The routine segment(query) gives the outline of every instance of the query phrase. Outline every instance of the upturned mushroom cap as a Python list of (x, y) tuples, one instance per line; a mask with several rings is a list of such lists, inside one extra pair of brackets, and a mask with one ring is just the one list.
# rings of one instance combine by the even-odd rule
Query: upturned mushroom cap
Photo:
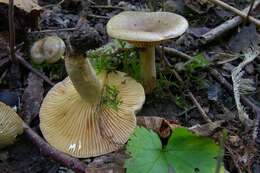
[(102, 83), (106, 83), (106, 86), (114, 86), (118, 91), (117, 98), (121, 101), (116, 110), (105, 104), (93, 104), (87, 102), (82, 99), (74, 87), (70, 79), (68, 78), (54, 86), (48, 93), (43, 102), (40, 112), (40, 127), (44, 137), (49, 143), (59, 150), (76, 157), (83, 158), (96, 156), (108, 153), (117, 150), (125, 143), (126, 143), (136, 124), (135, 112), (141, 108), (144, 102), (145, 98), (144, 90), (141, 85), (124, 73), (120, 72), (112, 72), (105, 74), (100, 74), (98, 77)]
[(0, 149), (9, 145), (13, 143), (18, 135), (22, 134), (23, 132), (23, 123), (21, 119), (13, 109), (5, 104), (1, 102), (0, 103)]
[(31, 54), (31, 58), (35, 63), (40, 64), (44, 62), (49, 63), (54, 63), (58, 61), (63, 55), (65, 51), (65, 44), (62, 39), (56, 36), (49, 36), (35, 42), (32, 47), (30, 51)]
[(107, 31), (109, 36), (119, 39), (127, 41), (140, 47), (152, 45), (157, 44), (162, 41), (165, 40), (177, 37), (183, 34), (188, 27), (188, 23), (186, 19), (179, 15), (173, 13), (167, 12), (139, 12), (130, 11), (126, 12), (123, 12), (111, 18), (107, 24)]

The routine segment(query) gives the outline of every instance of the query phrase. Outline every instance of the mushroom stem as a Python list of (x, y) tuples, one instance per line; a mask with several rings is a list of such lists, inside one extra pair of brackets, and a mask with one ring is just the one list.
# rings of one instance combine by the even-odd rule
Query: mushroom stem
[(66, 69), (70, 79), (72, 82), (75, 88), (81, 97), (81, 98), (90, 103), (97, 103), (99, 102), (101, 97), (102, 87), (100, 80), (97, 77), (95, 71), (92, 66), (88, 58), (86, 58), (82, 55), (78, 55), (74, 56), (65, 58), (65, 61)]
[(145, 91), (145, 93), (149, 93), (155, 88), (156, 84), (156, 74), (155, 57), (155, 48), (154, 46), (150, 46), (150, 47), (141, 48), (140, 50), (141, 70), (141, 76), (143, 84)]

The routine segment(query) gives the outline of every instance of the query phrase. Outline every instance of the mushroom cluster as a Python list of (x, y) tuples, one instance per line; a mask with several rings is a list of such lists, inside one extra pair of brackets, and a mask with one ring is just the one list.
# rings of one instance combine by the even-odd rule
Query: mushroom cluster
[(110, 72), (102, 72), (97, 75), (88, 59), (81, 55), (75, 54), (65, 58), (65, 63), (67, 71), (69, 77), (54, 86), (48, 93), (44, 99), (40, 111), (40, 127), (43, 135), (50, 144), (59, 150), (63, 152), (79, 158), (84, 158), (96, 156), (108, 153), (117, 150), (125, 144), (136, 125), (136, 121), (135, 114), (137, 110), (141, 109), (145, 99), (144, 88), (137, 82), (124, 73), (118, 71)]
[(111, 18), (107, 24), (107, 33), (112, 37), (126, 41), (130, 43), (139, 48), (141, 69), (140, 70), (144, 88), (146, 93), (150, 93), (154, 89), (156, 85), (156, 77), (155, 54), (155, 46), (165, 40), (175, 38), (183, 34), (188, 27), (188, 23), (185, 18), (179, 15), (173, 13), (167, 12), (146, 12), (126, 11), (128, 12), (123, 12)]
[[(123, 12), (110, 19), (107, 25), (107, 32), (112, 37), (127, 41), (140, 48), (141, 68), (141, 74), (143, 81), (143, 86), (123, 72), (115, 71), (110, 72), (104, 71), (97, 74), (93, 68), (88, 58), (85, 58), (84, 54), (77, 52), (65, 58), (65, 64), (68, 75), (68, 77), (54, 86), (47, 94), (43, 101), (40, 111), (40, 128), (45, 139), (53, 146), (57, 149), (63, 152), (79, 158), (84, 158), (96, 156), (108, 153), (117, 150), (125, 144), (136, 126), (136, 119), (135, 114), (142, 106), (145, 100), (145, 92), (150, 93), (156, 84), (155, 51), (155, 45), (167, 39), (174, 38), (184, 33), (188, 26), (186, 19), (176, 14), (165, 12), (155, 12), (151, 13), (145, 12)], [(61, 53), (54, 53), (55, 58)], [(52, 44), (60, 44), (58, 40)], [(44, 44), (40, 42), (39, 45)]]

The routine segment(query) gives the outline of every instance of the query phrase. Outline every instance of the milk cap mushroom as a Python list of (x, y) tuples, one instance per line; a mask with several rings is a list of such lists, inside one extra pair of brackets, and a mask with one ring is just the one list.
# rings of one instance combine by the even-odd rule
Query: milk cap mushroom
[(146, 94), (152, 91), (156, 84), (155, 50), (155, 46), (165, 40), (175, 38), (183, 34), (188, 27), (188, 23), (186, 19), (179, 15), (173, 13), (167, 12), (147, 12), (125, 11), (127, 12), (122, 12), (116, 15), (109, 20), (107, 24), (107, 32), (109, 36), (126, 41), (134, 45), (140, 49), (141, 69), (141, 75)]
[(1, 149), (13, 143), (18, 135), (22, 134), (23, 132), (23, 122), (22, 120), (16, 112), (9, 106), (8, 106), (2, 102), (0, 102), (0, 149)]
[(60, 38), (56, 36), (49, 36), (35, 42), (31, 48), (30, 52), (32, 61), (37, 64), (40, 64), (44, 62), (49, 63), (54, 63), (58, 61), (63, 55), (65, 51), (65, 45), (64, 41)]
[(145, 99), (144, 89), (141, 84), (128, 76), (124, 73), (118, 71), (112, 72), (102, 72), (97, 75), (91, 65), (89, 60), (81, 55), (74, 55), (65, 58), (66, 69), (69, 76), (61, 82), (55, 85), (48, 93), (44, 99), (40, 111), (40, 127), (43, 135), (48, 142), (57, 149), (63, 152), (79, 158), (84, 158), (96, 156), (108, 153), (116, 150), (123, 146), (127, 141), (136, 125), (136, 121), (135, 114), (137, 110), (141, 109)]

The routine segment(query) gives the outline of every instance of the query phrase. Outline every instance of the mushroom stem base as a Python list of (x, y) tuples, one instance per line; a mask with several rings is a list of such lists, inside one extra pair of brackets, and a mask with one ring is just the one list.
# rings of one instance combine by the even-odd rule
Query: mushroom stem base
[(152, 47), (141, 48), (140, 52), (141, 70), (140, 68), (141, 73), (141, 77), (143, 86), (145, 90), (145, 93), (150, 93), (156, 86), (156, 73), (155, 56), (155, 48), (154, 46), (150, 46)]

